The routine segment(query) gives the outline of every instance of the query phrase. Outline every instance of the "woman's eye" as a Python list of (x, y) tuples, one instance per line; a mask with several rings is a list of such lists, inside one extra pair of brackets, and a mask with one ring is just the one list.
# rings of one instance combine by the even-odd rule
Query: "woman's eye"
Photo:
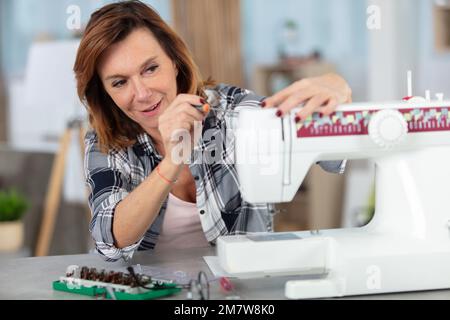
[(115, 88), (118, 88), (123, 86), (126, 82), (125, 80), (121, 80), (119, 81), (113, 82), (112, 86)]
[(155, 65), (148, 67), (146, 70), (146, 72), (153, 72), (159, 67), (156, 65)]

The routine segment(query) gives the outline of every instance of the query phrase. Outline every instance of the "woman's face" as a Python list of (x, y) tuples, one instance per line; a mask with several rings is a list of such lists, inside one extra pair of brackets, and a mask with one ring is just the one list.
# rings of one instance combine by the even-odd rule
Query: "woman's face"
[(178, 71), (174, 63), (167, 55), (151, 32), (145, 28), (139, 28), (130, 33), (124, 40), (111, 46), (102, 56), (97, 70), (106, 91), (119, 108), (130, 118), (139, 124), (149, 133), (158, 128), (158, 118), (175, 98), (177, 94), (177, 84), (176, 79)]

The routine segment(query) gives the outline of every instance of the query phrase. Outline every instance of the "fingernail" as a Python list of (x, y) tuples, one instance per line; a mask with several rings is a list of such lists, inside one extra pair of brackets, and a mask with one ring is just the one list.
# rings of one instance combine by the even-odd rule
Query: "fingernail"
[(261, 102), (261, 107), (263, 107), (263, 108), (268, 104), (264, 101)]
[(298, 123), (301, 121), (301, 117), (297, 115), (295, 118), (295, 122)]
[(282, 117), (282, 115), (283, 115), (281, 110), (279, 110), (276, 112), (276, 116), (278, 117)]

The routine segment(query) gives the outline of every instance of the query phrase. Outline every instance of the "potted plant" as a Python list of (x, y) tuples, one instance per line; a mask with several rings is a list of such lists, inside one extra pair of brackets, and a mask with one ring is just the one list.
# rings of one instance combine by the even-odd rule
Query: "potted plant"
[(7, 191), (0, 191), (0, 252), (16, 252), (22, 247), (24, 238), (24, 225), (22, 219), (29, 206), (29, 204), (25, 197), (13, 190)]

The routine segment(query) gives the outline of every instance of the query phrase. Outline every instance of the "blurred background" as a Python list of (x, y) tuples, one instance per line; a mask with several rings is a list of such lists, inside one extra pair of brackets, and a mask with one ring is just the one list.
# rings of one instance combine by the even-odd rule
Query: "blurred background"
[[(425, 90), (450, 96), (450, 2), (444, 0), (158, 0), (144, 1), (154, 7), (166, 21), (180, 33), (188, 44), (204, 76), (210, 76), (219, 82), (226, 82), (251, 89), (262, 95), (269, 95), (296, 80), (329, 72), (340, 73), (352, 85), (354, 102), (398, 100), (407, 95), (406, 76), (408, 69), (413, 72), (414, 95), (425, 96)], [(29, 256), (86, 253), (92, 246), (88, 230), (89, 216), (83, 178), (80, 136), (84, 133), (75, 120), (85, 117), (85, 112), (76, 97), (72, 68), (80, 36), (92, 12), (111, 1), (85, 0), (0, 0), (0, 210), (9, 214), (0, 215), (0, 255)], [(373, 185), (374, 167), (370, 160), (349, 162), (344, 176), (330, 175), (313, 167), (292, 203), (277, 206), (280, 211), (275, 220), (277, 231), (361, 226), (369, 221), (373, 212)]]

